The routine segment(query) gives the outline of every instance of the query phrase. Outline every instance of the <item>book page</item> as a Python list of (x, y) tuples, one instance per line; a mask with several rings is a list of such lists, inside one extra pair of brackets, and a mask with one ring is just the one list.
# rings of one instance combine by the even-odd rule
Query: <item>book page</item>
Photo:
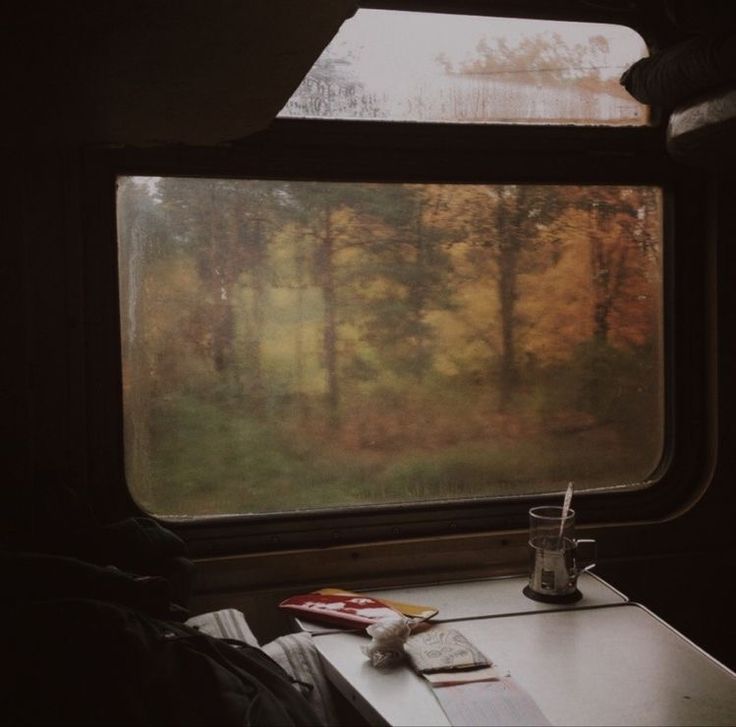
[(448, 686), (435, 686), (433, 691), (450, 721), (454, 725), (463, 725), (469, 727), (492, 727), (545, 726), (551, 724), (528, 693), (509, 677), (505, 677), (499, 680), (460, 684)]

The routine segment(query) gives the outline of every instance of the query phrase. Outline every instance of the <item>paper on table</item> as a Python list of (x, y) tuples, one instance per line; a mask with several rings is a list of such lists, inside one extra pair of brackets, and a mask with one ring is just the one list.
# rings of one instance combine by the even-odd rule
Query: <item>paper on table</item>
[(498, 680), (500, 676), (497, 670), (493, 666), (470, 670), (460, 671), (444, 672), (424, 673), (423, 676), (427, 680), (434, 686), (445, 686), (476, 682)]
[(405, 645), (405, 650), (415, 670), (420, 673), (447, 672), (458, 670), (468, 670), (491, 666), (491, 662), (461, 633), (455, 629), (442, 626), (436, 627), (429, 630), (411, 635)]
[(551, 724), (543, 714), (534, 700), (511, 678), (505, 677), (499, 680), (441, 686), (435, 686), (432, 690), (452, 724), (470, 727), (491, 727), (546, 726)]

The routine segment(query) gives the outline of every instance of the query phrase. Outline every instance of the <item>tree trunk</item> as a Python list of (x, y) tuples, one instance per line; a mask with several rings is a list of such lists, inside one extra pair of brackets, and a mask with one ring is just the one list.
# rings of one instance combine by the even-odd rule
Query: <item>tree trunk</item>
[(593, 337), (598, 342), (603, 343), (607, 341), (609, 326), (608, 320), (611, 306), (610, 295), (610, 271), (607, 266), (609, 262), (606, 258), (603, 242), (600, 237), (591, 231), (590, 236), (590, 257), (591, 277), (594, 297), (593, 314)]
[(305, 383), (304, 316), (306, 277), (306, 263), (303, 243), (300, 239), (295, 255), (296, 303), (297, 322), (296, 326), (294, 348), (294, 393), (298, 408), (298, 412), (302, 423), (306, 423), (308, 411), (304, 387)]
[(234, 317), (231, 303), (223, 286), (221, 292), (221, 298), (218, 302), (215, 311), (216, 321), (212, 331), (213, 339), (213, 361), (215, 370), (220, 374), (226, 375), (230, 373), (232, 357), (232, 344), (234, 336)]
[(324, 308), (324, 322), (323, 345), (327, 395), (328, 419), (331, 428), (336, 430), (339, 426), (339, 411), (340, 397), (337, 364), (337, 318), (336, 289), (334, 273), (334, 243), (331, 226), (331, 214), (328, 209), (325, 213), (323, 233), (321, 240), (320, 261), (320, 274)]
[(597, 301), (594, 307), (594, 327), (593, 336), (597, 343), (607, 343), (609, 328), (609, 320), (610, 306), (606, 300), (602, 301)]
[(518, 252), (512, 244), (503, 246), (498, 259), (499, 265), (498, 290), (501, 324), (501, 344), (500, 387), (500, 404), (503, 409), (510, 403), (519, 378), (516, 357), (516, 306), (518, 295), (517, 289), (518, 281)]
[[(252, 221), (252, 235), (241, 235), (240, 244), (250, 245), (251, 252), (249, 256), (251, 298), (249, 314), (246, 319), (244, 362), (247, 378), (246, 390), (249, 402), (254, 411), (261, 413), (265, 405), (265, 388), (262, 361), (262, 347), (266, 294), (264, 277), (265, 273), (266, 253), (262, 219), (257, 218)], [(251, 226), (245, 225), (247, 231)]]

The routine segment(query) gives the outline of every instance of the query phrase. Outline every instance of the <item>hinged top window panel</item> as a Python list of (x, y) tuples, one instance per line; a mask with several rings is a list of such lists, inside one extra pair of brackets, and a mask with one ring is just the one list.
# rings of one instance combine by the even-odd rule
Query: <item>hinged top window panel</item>
[(609, 24), (502, 18), (371, 9), (362, 9), (343, 25), (280, 113), (279, 117), (455, 123), (566, 124), (635, 126), (648, 124), (648, 108), (633, 100), (618, 82), (627, 67), (648, 53), (643, 39), (632, 28)]

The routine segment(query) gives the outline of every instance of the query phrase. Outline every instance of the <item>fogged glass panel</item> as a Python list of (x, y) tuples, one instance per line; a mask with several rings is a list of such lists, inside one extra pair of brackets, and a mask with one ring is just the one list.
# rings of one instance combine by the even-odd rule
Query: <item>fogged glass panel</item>
[(647, 108), (631, 98), (618, 81), (625, 68), (648, 54), (642, 37), (628, 27), (603, 24), (499, 18), (370, 9), (362, 9), (344, 23), (279, 115), (285, 117), (433, 122), (641, 125), (647, 123)]
[(579, 490), (642, 486), (659, 463), (663, 449), (662, 236), (660, 190), (652, 187), (384, 184), (120, 177), (118, 199), (126, 465), (129, 486), (141, 506), (161, 516), (266, 512), (355, 505), (517, 495), (562, 490), (571, 479)]

